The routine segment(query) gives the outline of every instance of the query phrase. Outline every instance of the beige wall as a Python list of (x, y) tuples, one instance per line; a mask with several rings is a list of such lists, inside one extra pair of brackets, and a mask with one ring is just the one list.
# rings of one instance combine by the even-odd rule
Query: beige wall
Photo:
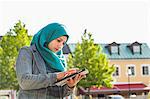
[(128, 60), (110, 60), (110, 63), (113, 64), (119, 65), (119, 72), (120, 70), (118, 78), (117, 76), (114, 76), (116, 82), (128, 82), (128, 78), (127, 71), (128, 65), (135, 65), (135, 76), (130, 76), (130, 82), (142, 82), (147, 85), (150, 85), (150, 75), (146, 76), (142, 75), (142, 66), (140, 65), (145, 64), (149, 64), (150, 66), (150, 59), (132, 59)]

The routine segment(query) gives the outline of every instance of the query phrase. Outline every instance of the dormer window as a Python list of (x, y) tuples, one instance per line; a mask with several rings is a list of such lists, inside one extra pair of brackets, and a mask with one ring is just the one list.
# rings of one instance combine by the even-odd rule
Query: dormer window
[(131, 51), (133, 55), (134, 54), (138, 53), (142, 54), (142, 50), (141, 45), (143, 44), (136, 42), (133, 43), (127, 46)]
[(140, 53), (140, 46), (133, 46), (133, 52), (136, 53)]
[(118, 46), (111, 46), (111, 53), (118, 53)]
[(119, 45), (121, 44), (118, 44), (115, 42), (112, 43), (107, 45), (106, 47), (108, 50), (111, 56), (113, 54), (118, 54), (119, 56), (120, 52)]

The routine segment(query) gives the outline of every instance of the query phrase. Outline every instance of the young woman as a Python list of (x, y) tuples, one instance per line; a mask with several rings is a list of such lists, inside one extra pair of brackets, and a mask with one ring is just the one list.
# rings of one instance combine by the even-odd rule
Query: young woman
[(66, 96), (70, 95), (73, 91), (73, 90), (76, 85), (84, 76), (79, 74), (74, 78), (69, 79), (66, 83), (67, 84), (63, 85), (57, 86), (53, 83), (67, 75), (68, 74), (74, 73), (78, 70), (74, 69), (73, 69), (66, 71), (66, 67), (67, 67), (65, 59), (63, 55), (62, 50), (63, 47), (66, 43), (69, 37), (67, 34), (65, 29), (63, 25), (58, 23), (51, 23), (53, 24), (49, 24), (43, 28), (37, 33), (33, 36), (30, 47), (25, 46), (21, 48), (17, 59), (16, 66), (16, 73), (20, 88), (19, 90), (18, 97), (20, 99), (61, 99)]

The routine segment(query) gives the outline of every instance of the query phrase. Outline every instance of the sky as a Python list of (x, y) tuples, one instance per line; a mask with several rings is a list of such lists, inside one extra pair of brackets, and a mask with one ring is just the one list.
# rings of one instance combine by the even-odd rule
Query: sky
[(121, 43), (132, 43), (136, 41), (140, 42), (141, 43), (147, 43), (150, 47), (150, 0), (0, 0), (0, 35), (3, 35), (8, 32), (10, 28), (11, 28), (20, 20), (25, 24), (28, 31), (29, 35), (33, 35), (36, 33), (43, 27), (50, 23), (57, 22), (65, 25), (67, 29), (67, 31), (70, 36), (68, 43), (74, 43), (79, 42), (81, 41), (81, 37), (84, 32), (85, 28), (88, 32), (92, 33), (95, 43), (110, 43), (114, 42)]

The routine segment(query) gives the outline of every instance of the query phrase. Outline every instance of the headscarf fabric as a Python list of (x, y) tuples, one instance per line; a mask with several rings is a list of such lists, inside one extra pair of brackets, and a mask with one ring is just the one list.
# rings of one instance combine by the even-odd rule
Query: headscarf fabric
[(44, 60), (46, 64), (46, 66), (50, 66), (51, 68), (56, 70), (60, 72), (63, 71), (65, 71), (66, 67), (67, 63), (66, 65), (65, 56), (64, 58), (62, 50), (58, 51), (60, 52), (55, 53), (51, 51), (48, 47), (49, 42), (51, 42), (53, 40), (62, 36), (66, 36), (68, 41), (68, 37), (70, 36), (68, 36), (66, 31), (64, 27), (64, 25), (57, 23), (52, 23), (50, 24), (49, 24), (40, 30), (34, 35), (32, 41), (31, 40), (31, 45), (35, 44), (37, 48), (37, 49)]

